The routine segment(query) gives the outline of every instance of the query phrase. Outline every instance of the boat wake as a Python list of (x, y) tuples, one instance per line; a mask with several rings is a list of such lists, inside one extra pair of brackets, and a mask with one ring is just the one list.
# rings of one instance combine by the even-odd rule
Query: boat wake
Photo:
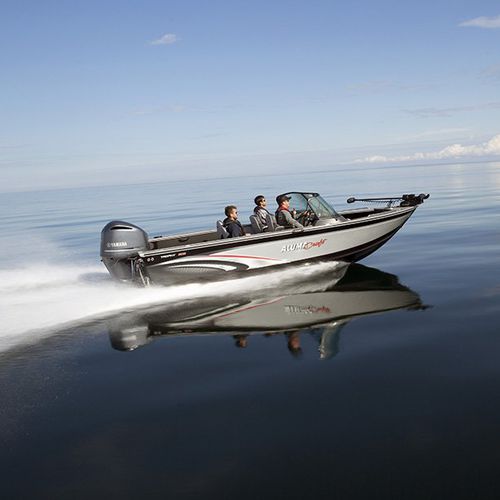
[(63, 329), (87, 324), (100, 319), (141, 310), (156, 305), (187, 305), (194, 300), (217, 297), (230, 299), (241, 294), (261, 294), (266, 290), (280, 292), (292, 286), (297, 293), (321, 291), (326, 282), (315, 279), (345, 266), (336, 262), (324, 262), (301, 267), (273, 271), (263, 276), (252, 276), (213, 283), (194, 283), (176, 286), (138, 288), (113, 282), (106, 271), (100, 266), (77, 266), (48, 264), (0, 271), (0, 293), (3, 297), (0, 306), (0, 316), (2, 320), (2, 329), (0, 333), (0, 353), (22, 344), (35, 343)]

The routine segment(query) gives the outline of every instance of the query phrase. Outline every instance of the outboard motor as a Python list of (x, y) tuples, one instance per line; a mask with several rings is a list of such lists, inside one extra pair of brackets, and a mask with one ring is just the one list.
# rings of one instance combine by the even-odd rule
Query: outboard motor
[(134, 280), (135, 276), (134, 258), (138, 256), (138, 251), (148, 250), (148, 235), (143, 229), (130, 223), (122, 221), (111, 221), (103, 229), (101, 233), (101, 241), (100, 254), (102, 261), (112, 276), (117, 279), (123, 281), (129, 281)]

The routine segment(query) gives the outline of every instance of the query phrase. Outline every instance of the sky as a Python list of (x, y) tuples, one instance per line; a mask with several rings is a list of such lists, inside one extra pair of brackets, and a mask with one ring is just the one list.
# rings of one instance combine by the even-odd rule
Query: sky
[(352, 165), (481, 160), (500, 158), (500, 3), (496, 0), (422, 0), (418, 2), (383, 0), (273, 0), (220, 0), (64, 1), (4, 0), (0, 20), (0, 192), (92, 185), (132, 183), (212, 176), (231, 176)]

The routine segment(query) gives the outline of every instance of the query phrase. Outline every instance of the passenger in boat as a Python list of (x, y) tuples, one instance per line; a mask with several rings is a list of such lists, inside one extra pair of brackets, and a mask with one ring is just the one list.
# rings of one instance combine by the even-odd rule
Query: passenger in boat
[(270, 213), (266, 208), (267, 202), (263, 195), (259, 195), (255, 197), (254, 202), (256, 206), (254, 208), (254, 213), (263, 229), (264, 232), (268, 230), (267, 218)]
[(279, 195), (276, 199), (278, 204), (278, 208), (276, 211), (276, 218), (277, 224), (286, 228), (297, 228), (302, 229), (305, 227), (294, 219), (293, 215), (290, 211), (290, 200), (291, 198), (285, 195)]
[(229, 237), (235, 237), (244, 236), (245, 232), (242, 225), (237, 218), (238, 214), (237, 207), (233, 205), (225, 206), (225, 213), (226, 217), (223, 222), (223, 225), (229, 234)]

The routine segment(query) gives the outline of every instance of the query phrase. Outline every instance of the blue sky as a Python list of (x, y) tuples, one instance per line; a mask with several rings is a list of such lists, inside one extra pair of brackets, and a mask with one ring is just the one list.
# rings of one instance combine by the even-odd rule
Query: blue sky
[(496, 1), (461, 1), (441, 0), (413, 2), (391, 1), (228, 1), (29, 1), (3, 2), (0, 29), (1, 52), (0, 191), (106, 183), (151, 181), (206, 175), (242, 175), (252, 171), (286, 170), (292, 168), (323, 168), (343, 164), (406, 162), (500, 157), (500, 4)]

